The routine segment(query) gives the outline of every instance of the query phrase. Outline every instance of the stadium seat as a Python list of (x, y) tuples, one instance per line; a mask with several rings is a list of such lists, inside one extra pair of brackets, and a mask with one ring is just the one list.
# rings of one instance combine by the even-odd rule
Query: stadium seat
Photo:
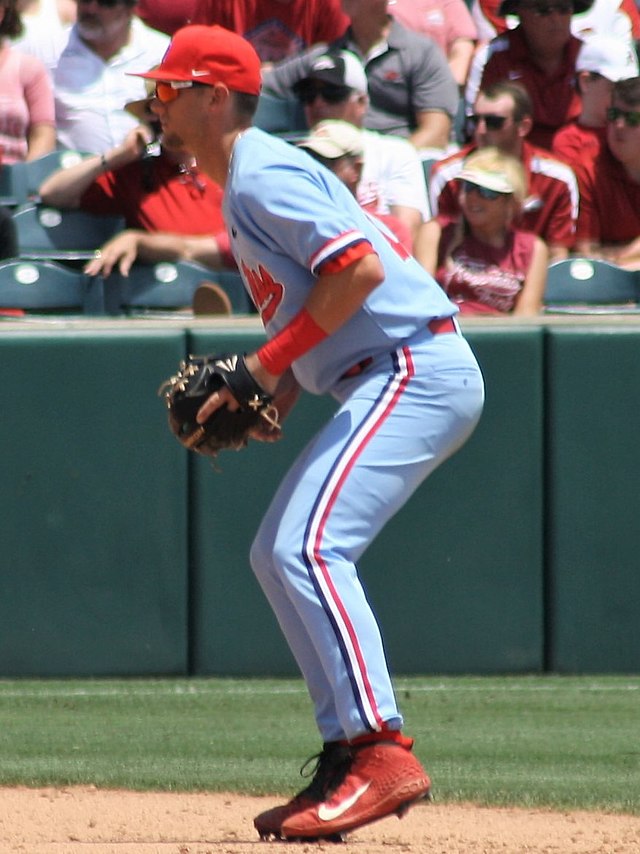
[(26, 183), (26, 175), (21, 163), (5, 164), (0, 166), (0, 205), (9, 208), (14, 208), (25, 202), (27, 198)]
[(544, 301), (546, 312), (586, 309), (590, 307), (606, 307), (624, 308), (633, 310), (637, 308), (639, 299), (640, 272), (627, 270), (605, 261), (582, 258), (572, 258), (553, 263), (549, 266)]
[(60, 149), (48, 153), (34, 160), (21, 163), (20, 168), (23, 174), (22, 185), (26, 194), (24, 202), (31, 200), (36, 201), (39, 197), (39, 187), (48, 176), (62, 168), (67, 168), (76, 164), (88, 155), (72, 150)]
[(33, 260), (45, 259), (63, 261), (87, 260), (94, 256), (94, 251), (125, 226), (122, 217), (93, 215), (79, 210), (61, 210), (37, 204), (26, 204), (13, 211), (13, 219), (17, 232), (20, 257)]
[(249, 300), (243, 286), (239, 273), (231, 271), (216, 271), (194, 262), (179, 261), (181, 262), (162, 262), (151, 264), (135, 263), (126, 277), (114, 272), (105, 282), (105, 290), (110, 307), (114, 301), (119, 302), (120, 309), (127, 313), (157, 309), (169, 310), (191, 308), (194, 295), (199, 286), (206, 283), (214, 283), (220, 286), (228, 296), (231, 309), (237, 313), (247, 313), (249, 309)]
[(253, 122), (255, 126), (269, 133), (295, 138), (301, 136), (306, 133), (307, 127), (302, 107), (297, 100), (290, 98), (280, 98), (262, 93), (259, 98), (257, 110)]
[(102, 314), (104, 310), (103, 289), (103, 280), (89, 278), (81, 272), (57, 263), (48, 261), (28, 261), (17, 259), (0, 262), (0, 307), (10, 309), (21, 309), (34, 312), (56, 312), (94, 314)]

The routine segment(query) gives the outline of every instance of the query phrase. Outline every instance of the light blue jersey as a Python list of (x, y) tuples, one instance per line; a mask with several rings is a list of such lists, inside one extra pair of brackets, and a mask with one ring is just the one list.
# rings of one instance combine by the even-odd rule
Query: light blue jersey
[(350, 320), (291, 366), (302, 387), (314, 393), (330, 392), (340, 403), (337, 413), (307, 445), (283, 480), (263, 520), (251, 549), (251, 564), (303, 674), (313, 701), (318, 728), (325, 742), (359, 738), (363, 735), (402, 727), (378, 626), (356, 572), (356, 562), (376, 535), (425, 478), (469, 437), (483, 409), (483, 383), (476, 361), (452, 318), (457, 310), (434, 281), (383, 226), (369, 218), (339, 179), (301, 150), (252, 128), (236, 140), (223, 208), (233, 252), (271, 339), (302, 309), (321, 271), (336, 272), (349, 266), (362, 250), (376, 252), (387, 276)]
[(253, 128), (239, 137), (232, 158), (223, 209), (231, 239), (231, 248), (270, 338), (283, 328), (303, 306), (319, 273), (328, 262), (338, 263), (350, 248), (366, 240), (378, 254), (386, 274), (384, 282), (372, 292), (360, 310), (343, 327), (295, 363), (292, 368), (299, 382), (306, 390), (320, 394), (333, 389), (346, 370), (361, 360), (390, 350), (425, 327), (430, 318), (452, 316), (457, 310), (431, 276), (409, 255), (386, 227), (366, 214), (343, 183), (308, 154), (286, 142)]

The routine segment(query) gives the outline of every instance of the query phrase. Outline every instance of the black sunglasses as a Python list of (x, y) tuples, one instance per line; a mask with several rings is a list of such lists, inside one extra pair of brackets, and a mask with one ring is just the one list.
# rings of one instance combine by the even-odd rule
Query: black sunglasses
[(505, 194), (499, 192), (476, 184), (467, 180), (463, 180), (461, 183), (461, 188), (465, 193), (476, 192), (482, 198), (488, 200), (495, 200), (500, 196)]
[(302, 80), (294, 88), (295, 93), (302, 104), (312, 104), (319, 95), (326, 103), (337, 104), (346, 100), (353, 91), (350, 87), (310, 80)]
[(476, 113), (468, 116), (468, 122), (472, 127), (476, 127), (481, 121), (485, 122), (487, 130), (499, 130), (503, 128), (506, 122), (508, 117), (496, 115), (497, 114), (480, 114)]
[(519, 5), (518, 9), (532, 12), (536, 17), (546, 17), (550, 15), (554, 12), (561, 15), (571, 15), (573, 12), (573, 2), (557, 2), (555, 3), (525, 4)]
[(640, 126), (640, 111), (636, 110), (632, 111), (623, 110), (617, 107), (609, 107), (606, 114), (608, 122), (614, 122), (621, 118), (624, 120), (624, 124), (628, 127), (635, 128)]

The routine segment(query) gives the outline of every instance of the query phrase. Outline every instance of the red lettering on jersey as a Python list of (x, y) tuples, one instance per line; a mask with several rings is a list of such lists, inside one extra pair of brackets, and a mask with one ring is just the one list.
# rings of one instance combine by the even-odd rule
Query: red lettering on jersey
[(258, 270), (250, 270), (243, 261), (241, 267), (249, 287), (253, 301), (264, 323), (267, 324), (273, 317), (282, 300), (284, 292), (284, 286), (275, 280), (263, 266), (259, 265)]

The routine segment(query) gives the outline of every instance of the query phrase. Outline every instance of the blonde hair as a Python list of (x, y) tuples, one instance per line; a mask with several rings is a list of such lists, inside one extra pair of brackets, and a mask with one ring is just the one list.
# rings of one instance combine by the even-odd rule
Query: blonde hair
[(474, 150), (464, 161), (464, 169), (472, 169), (479, 172), (502, 173), (513, 188), (513, 197), (520, 209), (526, 197), (526, 174), (521, 162), (513, 156), (505, 154), (495, 147), (490, 146)]

